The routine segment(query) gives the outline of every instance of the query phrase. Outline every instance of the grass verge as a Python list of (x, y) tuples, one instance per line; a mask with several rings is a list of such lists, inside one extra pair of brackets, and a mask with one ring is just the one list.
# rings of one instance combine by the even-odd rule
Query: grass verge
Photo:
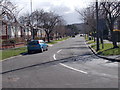
[(95, 40), (91, 40), (86, 43), (88, 44), (90, 44), (97, 43), (93, 41)]
[[(20, 55), (22, 53), (28, 52), (27, 51), (27, 47), (21, 47), (23, 48), (18, 48), (5, 50), (1, 50), (0, 53), (0, 61), (10, 57)], [(68, 39), (70, 37), (65, 37), (67, 38), (58, 39), (60, 40), (55, 40), (49, 43), (46, 44), (54, 44), (58, 42), (58, 41), (62, 41)]]
[(85, 40), (88, 41), (89, 41), (89, 39), (86, 35), (85, 37)]
[(46, 44), (56, 44), (57, 42), (65, 40), (69, 38), (70, 37), (66, 37), (58, 40), (54, 40)]
[[(109, 43), (105, 43), (104, 46), (103, 50), (102, 48), (102, 44), (100, 44), (100, 50), (96, 52), (100, 55), (106, 56), (113, 55), (120, 55), (120, 44), (119, 46), (118, 44), (119, 48), (113, 48), (113, 45)], [(95, 51), (96, 49), (96, 45), (91, 45), (91, 46)]]
[(2, 57), (0, 59), (1, 60), (14, 56), (20, 55), (22, 53), (27, 52), (27, 48), (25, 47), (21, 47), (23, 48), (18, 48), (6, 50), (1, 50), (0, 53)]

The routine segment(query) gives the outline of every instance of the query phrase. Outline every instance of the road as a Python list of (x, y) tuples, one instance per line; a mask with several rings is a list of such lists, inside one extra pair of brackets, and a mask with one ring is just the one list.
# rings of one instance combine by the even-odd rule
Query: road
[(49, 50), (42, 53), (26, 54), (24, 54), (21, 56), (16, 57), (2, 62), (3, 67), (2, 70), (2, 87), (5, 88), (118, 88), (118, 63), (116, 62), (111, 62), (107, 60), (102, 59), (92, 54), (92, 53), (85, 43), (85, 39), (82, 37), (77, 36), (74, 38), (69, 38), (68, 40), (62, 41), (50, 47), (49, 46)]

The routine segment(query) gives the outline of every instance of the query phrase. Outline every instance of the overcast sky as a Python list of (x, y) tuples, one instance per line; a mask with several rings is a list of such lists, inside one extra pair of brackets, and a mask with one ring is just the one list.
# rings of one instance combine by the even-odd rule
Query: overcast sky
[[(32, 0), (32, 6), (33, 6), (32, 9), (33, 11), (37, 9), (42, 9), (46, 11), (53, 11), (58, 14), (62, 16), (65, 20), (67, 23), (68, 24), (79, 23), (81, 22), (79, 18), (79, 14), (74, 10), (77, 9), (82, 9), (86, 7), (87, 7), (91, 0)], [(21, 13), (30, 12), (30, 2), (31, 0), (10, 0), (13, 2), (20, 8), (23, 8), (21, 12)]]

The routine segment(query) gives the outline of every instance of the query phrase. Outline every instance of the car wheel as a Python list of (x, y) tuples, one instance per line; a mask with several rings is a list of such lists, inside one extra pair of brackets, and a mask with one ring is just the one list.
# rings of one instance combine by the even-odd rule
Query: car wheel
[(43, 52), (44, 51), (42, 47), (40, 51)]
[(48, 50), (47, 46), (46, 48), (46, 52)]
[(28, 51), (29, 55), (31, 52), (29, 49)]

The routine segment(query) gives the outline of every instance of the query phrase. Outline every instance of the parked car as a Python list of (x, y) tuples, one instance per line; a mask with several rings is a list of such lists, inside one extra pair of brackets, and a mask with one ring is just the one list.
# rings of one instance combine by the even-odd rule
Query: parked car
[(75, 35), (72, 35), (72, 37), (75, 37)]
[(41, 52), (49, 50), (48, 49), (48, 45), (42, 40), (31, 40), (33, 41), (29, 41), (27, 45), (28, 54), (29, 53), (30, 53), (34, 51), (38, 51)]
[(80, 34), (80, 38), (81, 37), (84, 35)]

